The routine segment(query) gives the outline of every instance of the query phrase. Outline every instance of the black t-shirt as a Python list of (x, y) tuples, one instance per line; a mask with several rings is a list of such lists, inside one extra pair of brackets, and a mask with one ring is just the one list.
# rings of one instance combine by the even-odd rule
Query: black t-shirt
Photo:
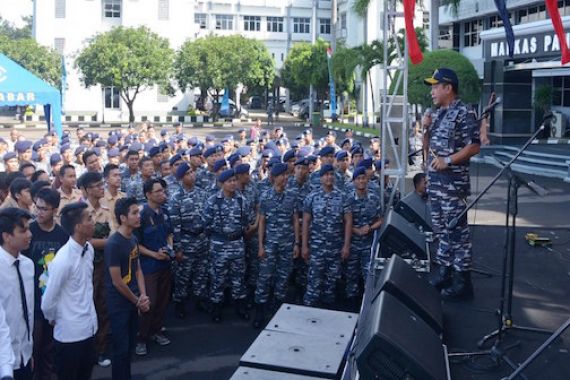
[(56, 223), (52, 231), (47, 232), (41, 229), (38, 223), (35, 221), (30, 224), (30, 230), (32, 234), (32, 239), (29, 249), (22, 253), (33, 261), (35, 266), (34, 286), (35, 300), (34, 313), (36, 318), (43, 317), (41, 310), (41, 296), (45, 290), (46, 285), (49, 274), (47, 270), (47, 266), (53, 259), (60, 248), (67, 243), (69, 236), (61, 226)]
[(121, 295), (113, 285), (109, 270), (110, 267), (120, 267), (121, 277), (123, 281), (135, 295), (139, 296), (139, 291), (136, 276), (139, 259), (139, 250), (137, 238), (134, 234), (128, 239), (118, 232), (114, 232), (109, 238), (106, 243), (104, 251), (105, 271), (105, 285), (107, 297), (107, 307), (111, 313), (114, 307), (121, 309), (134, 306), (132, 302)]

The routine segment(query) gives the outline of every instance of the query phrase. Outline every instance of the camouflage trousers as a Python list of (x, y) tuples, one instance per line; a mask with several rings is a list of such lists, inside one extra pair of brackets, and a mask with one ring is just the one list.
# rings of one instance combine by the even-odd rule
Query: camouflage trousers
[(431, 208), (431, 216), (435, 238), (439, 241), (437, 249), (436, 256), (434, 260), (436, 264), (446, 266), (452, 266), (459, 271), (467, 271), (471, 269), (472, 263), (472, 243), (466, 214), (453, 229), (448, 228), (449, 222), (458, 216), (466, 207), (466, 199), (458, 194), (453, 185), (440, 181), (430, 179), (428, 191)]
[(246, 268), (244, 246), (243, 240), (219, 242), (212, 239), (210, 246), (210, 300), (214, 303), (222, 303), (224, 296), (224, 292), (226, 285), (230, 287), (233, 300), (246, 298), (246, 291), (244, 278)]
[(250, 238), (246, 240), (246, 266), (245, 279), (247, 287), (251, 289), (255, 289), (258, 280), (259, 272), (258, 247), (259, 247), (257, 233)]
[(359, 296), (361, 292), (360, 290), (361, 284), (365, 283), (368, 274), (370, 261), (370, 252), (372, 241), (353, 240), (351, 247), (351, 253), (349, 259), (344, 262), (342, 266), (344, 275), (346, 282), (346, 296), (349, 298)]
[(289, 277), (292, 271), (293, 265), (293, 241), (285, 243), (265, 243), (265, 258), (259, 260), (259, 273), (255, 295), (255, 303), (267, 303), (269, 297), (271, 286), (274, 290), (274, 296), (276, 300), (283, 301), (287, 294), (287, 288)]
[(336, 283), (340, 275), (340, 254), (342, 245), (342, 241), (338, 242), (327, 242), (317, 247), (312, 244), (310, 255), (307, 287), (303, 301), (306, 306), (316, 306), (322, 303), (327, 304), (334, 303), (335, 299)]
[(181, 262), (173, 261), (174, 285), (173, 302), (182, 302), (188, 298), (191, 289), (193, 295), (202, 298), (208, 297), (208, 267), (209, 263), (207, 249), (205, 246), (201, 253), (194, 253), (184, 254), (184, 258)]

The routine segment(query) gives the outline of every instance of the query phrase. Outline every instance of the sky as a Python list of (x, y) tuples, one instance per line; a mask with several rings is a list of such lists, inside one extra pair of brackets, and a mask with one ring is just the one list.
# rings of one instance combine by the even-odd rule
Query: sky
[(0, 0), (0, 16), (4, 19), (9, 21), (19, 27), (23, 25), (21, 18), (23, 16), (32, 15), (33, 9), (33, 0)]

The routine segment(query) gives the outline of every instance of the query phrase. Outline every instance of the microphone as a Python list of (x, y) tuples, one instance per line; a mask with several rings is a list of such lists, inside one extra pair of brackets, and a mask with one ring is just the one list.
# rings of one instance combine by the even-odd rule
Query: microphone
[(494, 102), (493, 102), (484, 109), (479, 120), (482, 120), (486, 114), (487, 114), (492, 111), (495, 107), (501, 103), (502, 101), (501, 97), (497, 97)]

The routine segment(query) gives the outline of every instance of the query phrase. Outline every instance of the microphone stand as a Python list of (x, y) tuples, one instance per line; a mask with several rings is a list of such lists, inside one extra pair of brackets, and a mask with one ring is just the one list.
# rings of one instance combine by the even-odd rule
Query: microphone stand
[[(540, 190), (537, 185), (528, 183), (513, 173), (511, 167), (516, 160), (528, 147), (532, 142), (544, 129), (544, 125), (541, 125), (519, 150), (510, 161), (506, 163), (486, 187), (465, 209), (460, 215), (450, 221), (447, 228), (453, 228), (496, 182), (504, 173), (508, 172), (508, 192), (505, 229), (506, 233), (506, 242), (503, 257), (502, 283), (500, 304), (497, 314), (499, 321), (499, 328), (484, 336), (478, 343), (478, 347), (482, 348), (489, 339), (496, 337), (495, 344), (488, 350), (472, 352), (453, 353), (449, 354), (449, 358), (462, 357), (491, 356), (495, 364), (499, 364), (501, 359), (516, 371), (519, 366), (505, 355), (507, 351), (521, 344), (517, 341), (501, 350), (500, 346), (506, 332), (512, 330), (551, 334), (551, 331), (535, 328), (515, 325), (511, 314), (512, 309), (514, 271), (514, 256), (516, 236), (516, 219), (518, 211), (518, 188), (523, 184), (534, 192)], [(520, 374), (521, 378), (526, 379), (524, 375)]]

